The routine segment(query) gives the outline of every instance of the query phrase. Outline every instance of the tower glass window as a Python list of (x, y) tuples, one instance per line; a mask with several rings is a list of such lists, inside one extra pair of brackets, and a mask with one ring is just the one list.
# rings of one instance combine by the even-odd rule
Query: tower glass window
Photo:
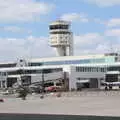
[(50, 25), (49, 29), (51, 30), (60, 29), (69, 29), (69, 26), (67, 25)]

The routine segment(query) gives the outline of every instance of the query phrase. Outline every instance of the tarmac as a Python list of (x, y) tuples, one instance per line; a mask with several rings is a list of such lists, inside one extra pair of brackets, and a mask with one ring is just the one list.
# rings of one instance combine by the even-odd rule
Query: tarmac
[(61, 97), (57, 97), (56, 94), (51, 94), (45, 95), (43, 99), (40, 99), (40, 95), (28, 95), (27, 99), (25, 100), (23, 100), (14, 96), (0, 96), (0, 98), (3, 98), (4, 100), (3, 104), (1, 101), (0, 106), (0, 113), (9, 113), (28, 114), (48, 114), (67, 115), (79, 115), (106, 116), (115, 116), (120, 117), (120, 91), (103, 91), (101, 92), (76, 92), (62, 93), (62, 95)]

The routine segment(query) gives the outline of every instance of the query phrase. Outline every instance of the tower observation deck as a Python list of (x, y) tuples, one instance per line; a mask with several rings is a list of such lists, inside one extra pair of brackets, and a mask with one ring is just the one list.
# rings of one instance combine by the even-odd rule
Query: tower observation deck
[(70, 30), (70, 23), (65, 21), (59, 20), (57, 21), (56, 21), (52, 23), (49, 25), (50, 37), (50, 44), (52, 48), (53, 46), (56, 50), (57, 54), (57, 56), (72, 56), (73, 54), (73, 34)]

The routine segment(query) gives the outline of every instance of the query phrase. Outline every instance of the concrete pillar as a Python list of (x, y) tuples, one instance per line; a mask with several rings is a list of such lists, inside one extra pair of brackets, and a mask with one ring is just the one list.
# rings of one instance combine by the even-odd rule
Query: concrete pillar
[(3, 82), (1, 80), (1, 88), (3, 88)]
[(18, 85), (22, 85), (21, 77), (19, 76), (17, 79), (17, 81)]
[(5, 82), (5, 88), (7, 88), (7, 79)]
[(101, 79), (98, 78), (98, 89), (102, 88), (101, 87)]
[(68, 73), (66, 72), (64, 72), (64, 90), (67, 91), (69, 90), (69, 82)]
[(74, 67), (71, 67), (71, 70), (69, 74), (69, 90), (73, 90), (71, 89), (77, 90), (77, 87), (76, 80)]
[(76, 84), (76, 80), (74, 76), (73, 78), (72, 74), (69, 79), (69, 90), (73, 90), (72, 89), (76, 90), (77, 88)]
[[(68, 66), (63, 68), (63, 72), (67, 73), (63, 75), (63, 78), (66, 78), (65, 85), (66, 86), (68, 86), (68, 90), (75, 89), (76, 90), (77, 89), (76, 84), (75, 70), (75, 67), (73, 66)], [(64, 75), (65, 75), (65, 76), (64, 77)]]
[(2, 81), (2, 87), (5, 88), (5, 81)]
[(0, 83), (0, 89), (2, 85), (1, 84), (1, 80)]

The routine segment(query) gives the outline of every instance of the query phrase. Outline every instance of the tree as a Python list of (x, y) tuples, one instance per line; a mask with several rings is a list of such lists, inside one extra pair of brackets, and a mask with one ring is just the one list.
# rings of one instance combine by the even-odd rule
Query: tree
[(27, 97), (28, 92), (27, 88), (23, 87), (21, 88), (20, 88), (19, 92), (19, 96), (17, 96), (23, 99), (21, 100), (26, 100), (26, 95)]

